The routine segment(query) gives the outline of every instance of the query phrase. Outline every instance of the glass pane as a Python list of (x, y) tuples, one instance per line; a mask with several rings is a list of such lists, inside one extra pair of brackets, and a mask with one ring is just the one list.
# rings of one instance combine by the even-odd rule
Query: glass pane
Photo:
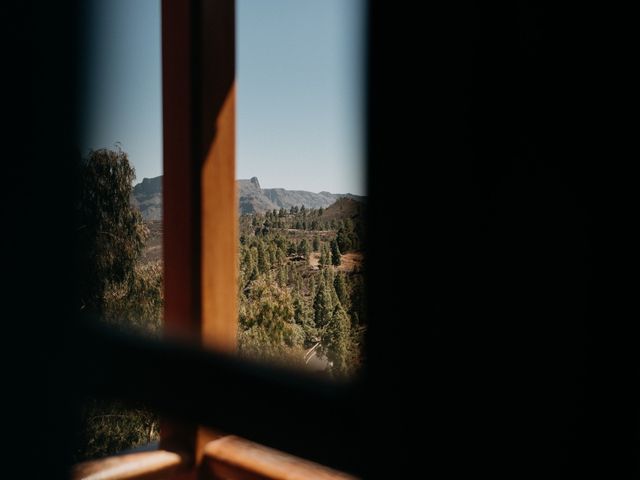
[(239, 352), (251, 358), (276, 362), (335, 377), (348, 376), (358, 371), (362, 361), (362, 341), (366, 323), (364, 304), (364, 212), (366, 200), (363, 148), (363, 114), (364, 2), (359, 0), (237, 0), (237, 169), (240, 219), (239, 276)]
[[(84, 65), (79, 78), (82, 91), (82, 131), (79, 141), (78, 253), (80, 258), (81, 289), (78, 307), (89, 321), (96, 319), (118, 329), (156, 336), (160, 331), (163, 309), (163, 275), (161, 245), (161, 195), (162, 153), (160, 0), (114, 0), (110, 1), (88, 0), (82, 3)], [(128, 406), (115, 402), (87, 399), (82, 419), (83, 427), (76, 457), (78, 461), (112, 454), (154, 441), (158, 438), (158, 418), (142, 406)]]

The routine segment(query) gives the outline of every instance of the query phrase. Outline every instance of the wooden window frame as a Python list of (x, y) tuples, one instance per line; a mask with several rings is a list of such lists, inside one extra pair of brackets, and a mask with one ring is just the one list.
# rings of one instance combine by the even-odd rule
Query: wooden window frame
[[(309, 377), (301, 372), (284, 371), (267, 365), (250, 364), (232, 356), (237, 344), (237, 259), (238, 237), (235, 171), (235, 0), (162, 0), (163, 126), (164, 155), (163, 214), (165, 277), (165, 341), (156, 342), (133, 338), (95, 327), (85, 330), (83, 345), (98, 358), (86, 387), (95, 395), (143, 401), (163, 414), (160, 449), (179, 455), (157, 457), (168, 464), (160, 469), (157, 479), (173, 473), (178, 465), (189, 479), (197, 471), (192, 467), (204, 465), (211, 476), (225, 465), (229, 450), (210, 446), (223, 430), (315, 462), (355, 474), (363, 473), (363, 443), (360, 414), (364, 397), (361, 379), (343, 383)], [(239, 478), (284, 478), (285, 469), (248, 472), (235, 462)], [(332, 444), (312, 432), (316, 424), (332, 433)], [(315, 412), (312, 426), (301, 421), (309, 411)], [(346, 478), (341, 473), (326, 470), (327, 478)], [(238, 452), (256, 449), (244, 443), (236, 447)], [(300, 468), (313, 468), (314, 464), (302, 461)], [(100, 471), (101, 462), (86, 468)], [(215, 451), (226, 453), (216, 460)], [(133, 372), (129, 365), (142, 365)], [(194, 349), (193, 339), (202, 347)], [(287, 458), (284, 453), (271, 458)]]

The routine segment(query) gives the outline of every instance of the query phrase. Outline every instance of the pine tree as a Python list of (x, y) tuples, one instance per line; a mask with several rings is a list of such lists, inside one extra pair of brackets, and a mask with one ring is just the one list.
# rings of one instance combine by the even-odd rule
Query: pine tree
[(346, 252), (352, 248), (352, 242), (350, 234), (348, 230), (342, 225), (337, 232), (336, 241), (339, 248), (341, 252)]
[(354, 321), (357, 320), (359, 324), (366, 324), (366, 291), (364, 282), (361, 275), (354, 275), (351, 281), (351, 295), (350, 299), (351, 303), (351, 311)]
[(336, 294), (341, 304), (344, 308), (348, 310), (350, 301), (349, 297), (344, 273), (340, 272), (335, 277), (333, 284)]
[(295, 294), (294, 301), (294, 316), (295, 322), (303, 328), (305, 335), (305, 340), (309, 342), (316, 340), (317, 333), (311, 311), (304, 299), (300, 294)]
[(331, 261), (332, 265), (337, 266), (341, 265), (341, 257), (340, 250), (338, 244), (336, 240), (331, 241)]
[(320, 267), (323, 268), (328, 266), (331, 264), (331, 260), (330, 253), (326, 245), (327, 244), (323, 244), (321, 249), (319, 263)]
[(341, 305), (337, 305), (332, 312), (331, 320), (322, 338), (322, 342), (326, 349), (328, 358), (333, 363), (332, 372), (340, 376), (347, 375), (350, 371), (350, 359), (352, 347), (351, 334), (351, 327), (349, 318), (344, 309)]
[(243, 248), (241, 255), (240, 269), (243, 276), (243, 281), (241, 285), (243, 288), (247, 283), (255, 278), (256, 270), (257, 269), (256, 260), (252, 254), (253, 253), (251, 248)]
[(318, 252), (320, 249), (320, 241), (318, 237), (316, 235), (313, 240), (313, 250), (314, 252)]
[(268, 247), (268, 251), (270, 263), (273, 267), (278, 265), (277, 252), (277, 247), (274, 243), (269, 243)]
[(323, 270), (322, 275), (322, 279), (328, 291), (331, 298), (331, 303), (334, 307), (339, 303), (339, 299), (334, 286), (335, 277), (333, 269), (328, 268)]
[(330, 293), (327, 288), (325, 282), (320, 282), (316, 290), (316, 293), (314, 297), (313, 307), (314, 313), (314, 321), (316, 328), (321, 329), (325, 327), (331, 322), (333, 311), (333, 307)]
[(268, 272), (271, 266), (269, 256), (269, 252), (267, 251), (263, 242), (259, 240), (257, 247), (257, 265), (259, 273), (264, 273)]
[(287, 285), (288, 275), (288, 268), (286, 264), (285, 265), (279, 268), (278, 271), (278, 282), (280, 286), (284, 287)]
[(301, 239), (299, 243), (297, 249), (297, 253), (302, 256), (306, 259), (308, 260), (310, 252), (310, 248), (309, 243), (307, 239)]

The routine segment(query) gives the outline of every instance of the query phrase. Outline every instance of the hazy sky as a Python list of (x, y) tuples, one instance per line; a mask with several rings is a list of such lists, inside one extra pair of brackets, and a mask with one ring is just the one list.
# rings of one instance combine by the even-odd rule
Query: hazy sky
[(160, 0), (83, 0), (85, 11), (87, 67), (84, 80), (88, 88), (84, 102), (84, 132), (82, 146), (84, 155), (91, 148), (113, 147), (116, 142), (120, 142), (136, 169), (138, 183), (144, 177), (154, 177), (162, 174), (162, 132)]
[[(237, 77), (238, 81), (237, 116), (237, 178), (259, 177), (262, 187), (279, 187), (317, 191), (364, 193), (362, 114), (362, 22), (364, 13), (362, 0), (237, 0)], [(86, 12), (88, 65), (85, 81), (89, 88), (86, 100), (83, 149), (108, 147), (120, 142), (134, 164), (139, 181), (162, 174), (162, 146), (160, 0), (85, 0)]]
[(237, 10), (238, 147), (237, 178), (259, 177), (262, 187), (279, 187), (317, 191), (325, 190), (338, 193), (364, 193), (362, 167), (361, 103), (362, 45), (361, 32), (363, 11), (361, 0), (237, 0)]

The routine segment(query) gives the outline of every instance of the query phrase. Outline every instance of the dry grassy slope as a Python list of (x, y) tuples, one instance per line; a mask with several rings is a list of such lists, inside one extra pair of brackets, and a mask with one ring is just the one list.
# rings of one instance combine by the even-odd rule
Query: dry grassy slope
[(363, 215), (364, 203), (349, 197), (344, 197), (338, 199), (331, 205), (324, 209), (321, 219), (324, 220), (340, 220), (348, 218), (355, 219)]

